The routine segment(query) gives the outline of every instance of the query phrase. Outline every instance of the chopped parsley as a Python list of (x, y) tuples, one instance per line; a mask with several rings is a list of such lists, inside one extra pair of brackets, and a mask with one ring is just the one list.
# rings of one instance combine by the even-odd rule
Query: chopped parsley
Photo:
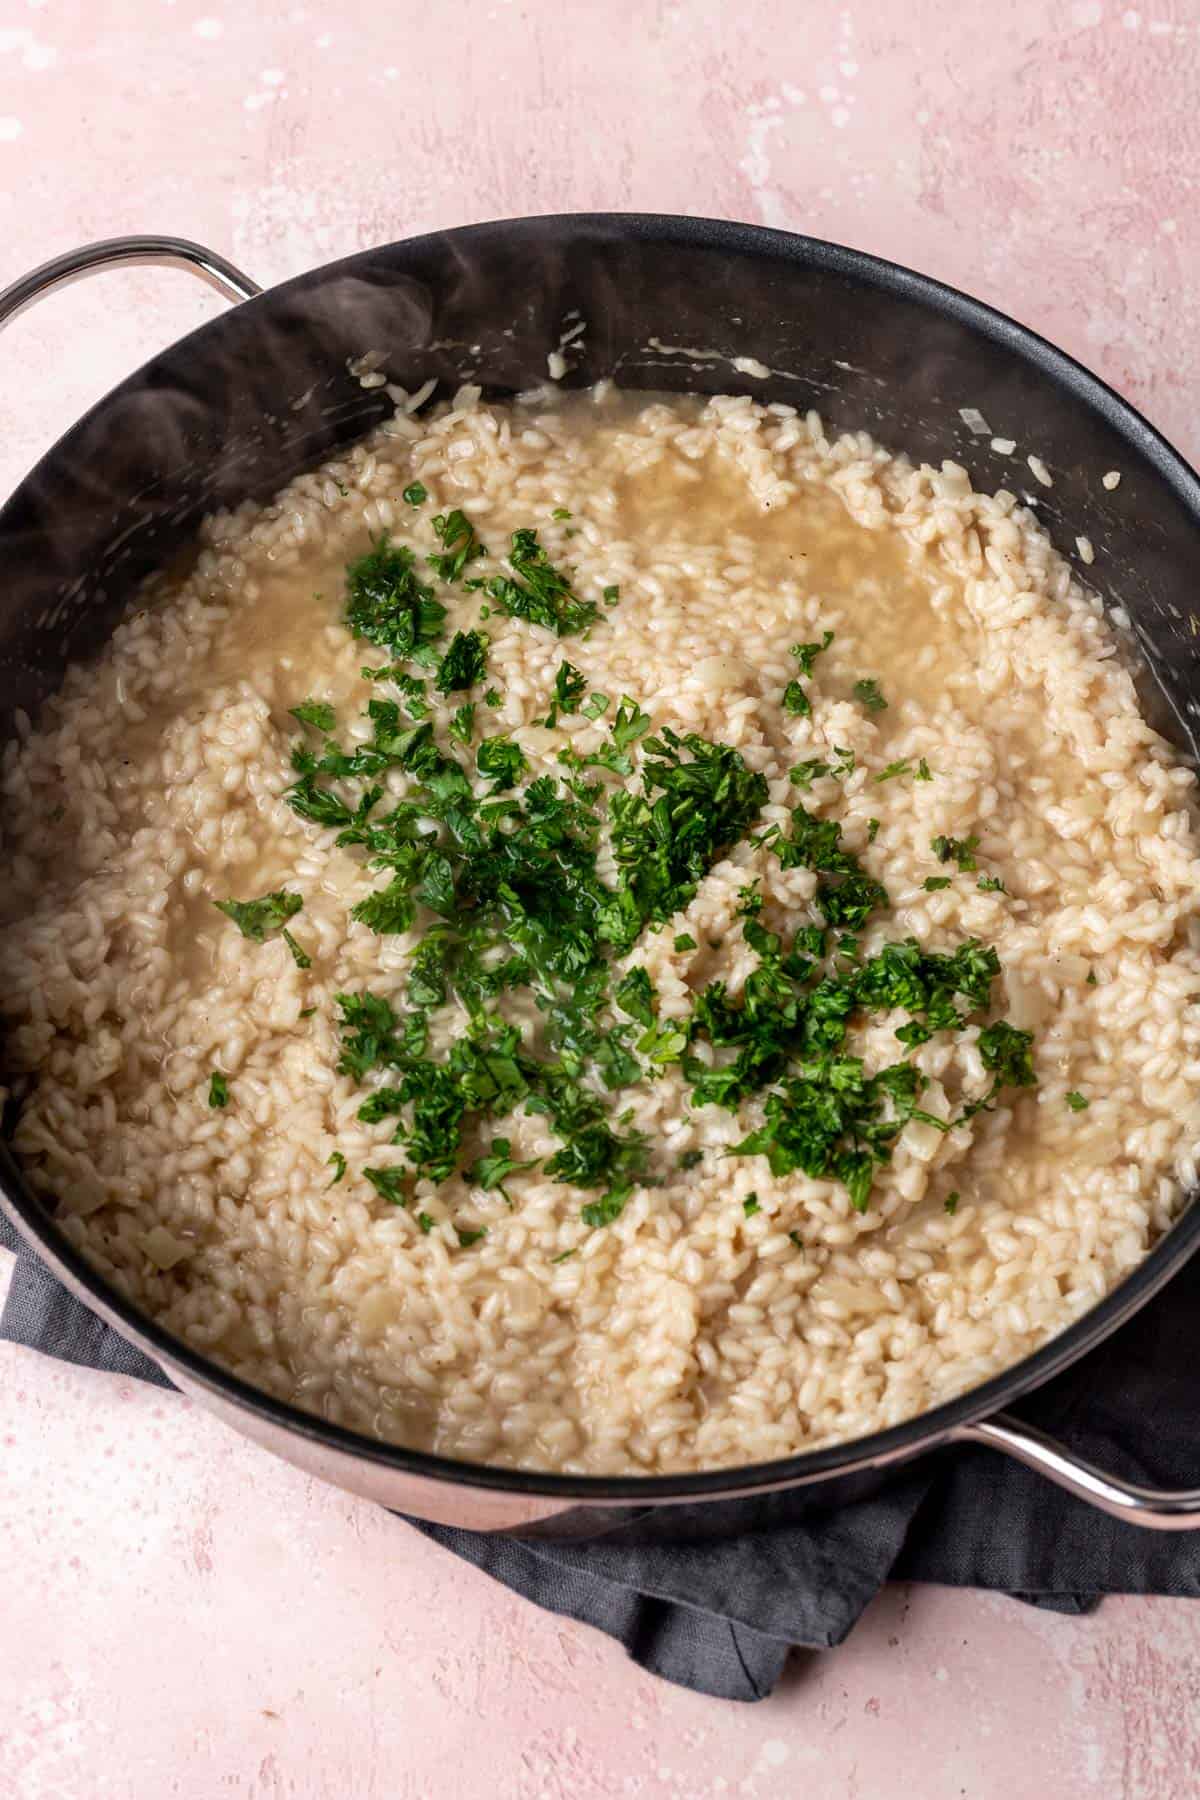
[(459, 579), (470, 562), (488, 553), (481, 543), (472, 524), (461, 510), (456, 508), (447, 514), (436, 514), (432, 521), (433, 530), (443, 547), (441, 552), (429, 555), (426, 560), (444, 582), (453, 583)]
[(980, 876), (976, 884), (979, 891), (1008, 893), (1003, 880), (997, 877), (989, 876)]
[(867, 833), (867, 840), (869, 844), (874, 842), (880, 828), (881, 822), (878, 818), (871, 818), (868, 820)]
[(519, 745), (503, 735), (482, 740), (476, 751), (476, 764), (480, 775), (492, 782), (492, 793), (498, 793), (514, 787), (527, 768), (526, 759)]
[(556, 520), (570, 520), (572, 516), (570, 510), (564, 507), (557, 507), (552, 510), (551, 517)]
[(554, 688), (554, 698), (544, 723), (547, 728), (553, 729), (556, 725), (560, 714), (572, 714), (579, 711), (581, 701), (586, 690), (586, 679), (578, 668), (565, 660), (560, 664), (556, 674)]
[(753, 1217), (761, 1211), (761, 1206), (756, 1192), (751, 1194), (743, 1201), (743, 1211), (746, 1218)]
[(822, 759), (810, 759), (793, 767), (789, 774), (790, 782), (807, 792), (815, 779), (830, 775), (838, 778), (852, 773), (855, 767), (854, 751), (834, 746), (834, 755), (837, 761), (827, 762)]
[(811, 676), (816, 658), (827, 650), (834, 640), (834, 633), (830, 630), (826, 630), (821, 641), (796, 644), (791, 647), (790, 653), (798, 662), (801, 674), (807, 677)]
[(304, 970), (311, 968), (311, 958), (303, 949), (291, 933), (285, 927), (281, 935), (299, 969)]
[(211, 1073), (208, 1094), (208, 1104), (211, 1109), (224, 1109), (228, 1103), (229, 1095), (227, 1078), (223, 1073), (215, 1070)]
[(327, 1187), (338, 1185), (344, 1178), (347, 1168), (347, 1162), (345, 1156), (339, 1151), (335, 1150), (327, 1160), (328, 1165), (333, 1167), (335, 1172)]
[(784, 688), (781, 701), (784, 711), (793, 717), (809, 717), (812, 711), (811, 703), (799, 680), (793, 679)]
[(332, 705), (309, 698), (290, 710), (292, 716), (322, 732), (327, 733), (332, 731), (336, 724), (336, 714)]
[(385, 1201), (400, 1206), (407, 1206), (411, 1199), (410, 1185), (411, 1177), (405, 1169), (381, 1169), (367, 1166), (361, 1172)]
[(217, 908), (233, 921), (243, 936), (254, 942), (261, 943), (282, 930), (288, 920), (302, 910), (303, 901), (300, 895), (283, 890), (277, 890), (255, 900), (245, 902), (232, 900), (214, 902)]
[(439, 692), (446, 693), (469, 688), (481, 681), (485, 673), (490, 640), (485, 633), (476, 630), (460, 631), (455, 634), (437, 667), (435, 685)]
[(629, 970), (616, 989), (614, 998), (618, 1007), (630, 1017), (647, 1026), (653, 1025), (656, 994), (647, 971), (642, 966), (635, 966)]
[(619, 585), (613, 584), (602, 589), (602, 597), (605, 605), (611, 607), (619, 603), (620, 591)]
[(423, 1235), (427, 1235), (435, 1229), (436, 1222), (432, 1216), (423, 1210), (417, 1213), (416, 1222)]
[(681, 1154), (678, 1159), (677, 1166), (681, 1171), (688, 1171), (697, 1166), (703, 1159), (703, 1152), (698, 1149), (692, 1149)]
[(468, 1248), (477, 1243), (487, 1236), (487, 1227), (482, 1227), (475, 1229), (466, 1229), (456, 1226), (455, 1228), (460, 1248)]
[(995, 1073), (997, 1086), (1027, 1087), (1037, 1085), (1031, 1057), (1033, 1033), (1016, 1029), (1006, 1022), (1000, 1021), (986, 1027), (979, 1035), (979, 1050), (985, 1068)]
[(911, 772), (912, 764), (906, 760), (898, 760), (889, 764), (873, 778), (877, 785)]
[(458, 707), (452, 716), (447, 727), (449, 734), (457, 741), (469, 747), (474, 731), (475, 702), (468, 702)]
[(923, 756), (919, 761), (916, 773), (914, 779), (924, 782), (932, 781), (933, 777), (926, 760)]
[(347, 572), (348, 601), (345, 621), (354, 635), (386, 649), (396, 659), (403, 660), (440, 638), (446, 609), (434, 599), (432, 589), (419, 579), (412, 551), (403, 546), (393, 545), (385, 532), (368, 553), (350, 565)]
[(864, 678), (855, 682), (853, 688), (854, 697), (872, 713), (877, 713), (887, 709), (888, 704), (876, 679), (872, 678)]
[(508, 1200), (503, 1184), (511, 1175), (537, 1166), (537, 1159), (518, 1161), (511, 1156), (511, 1139), (499, 1135), (492, 1142), (490, 1153), (479, 1158), (467, 1173), (467, 1179), (485, 1191), (497, 1190)]
[(424, 504), (428, 497), (427, 488), (419, 481), (414, 481), (403, 490), (403, 498), (408, 505), (417, 506)]
[(1076, 1090), (1071, 1090), (1065, 1096), (1067, 1106), (1074, 1112), (1080, 1112), (1088, 1109), (1090, 1103), (1084, 1095)]
[(686, 952), (697, 948), (696, 940), (690, 934), (682, 933), (676, 935), (674, 939), (674, 950), (678, 953)]
[(952, 1216), (956, 1213), (961, 1197), (958, 1191), (954, 1190), (946, 1198), (944, 1202), (944, 1210), (948, 1215)]
[(581, 709), (584, 716), (593, 721), (602, 716), (607, 710), (611, 702), (610, 695), (597, 690), (591, 693)]
[(938, 859), (943, 864), (953, 860), (961, 872), (974, 872), (977, 866), (974, 854), (979, 842), (978, 836), (972, 835), (962, 839), (939, 835), (931, 839), (931, 847)]
[(488, 595), (511, 617), (520, 618), (550, 630), (560, 637), (582, 632), (597, 619), (597, 609), (594, 602), (580, 600), (574, 593), (568, 578), (552, 564), (540, 544), (535, 529), (519, 529), (512, 534), (508, 559), (514, 575), (493, 577), (487, 584)]
[(923, 883), (924, 890), (931, 893), (947, 889), (953, 885), (950, 877), (927, 877)]

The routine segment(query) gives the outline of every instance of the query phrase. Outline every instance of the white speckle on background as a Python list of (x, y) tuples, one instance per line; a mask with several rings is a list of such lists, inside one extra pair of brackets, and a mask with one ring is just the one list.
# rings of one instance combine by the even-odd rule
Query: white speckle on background
[(836, 128), (843, 128), (848, 124), (850, 117), (849, 110), (843, 106), (835, 106), (831, 113), (832, 122)]
[(1099, 0), (1076, 0), (1071, 15), (1073, 24), (1081, 28), (1093, 27), (1101, 23), (1103, 10)]
[(1136, 31), (1140, 28), (1140, 14), (1135, 10), (1127, 10), (1122, 17), (1122, 24), (1127, 30)]
[(1160, 229), (1163, 234), (1170, 236), (1175, 234), (1177, 230), (1177, 221), (1173, 218), (1166, 218), (1161, 221), (1160, 225)]
[(59, 54), (53, 47), (39, 43), (32, 32), (26, 28), (0, 29), (0, 54), (20, 50), (22, 66), (32, 72), (39, 72), (54, 66)]
[(218, 18), (207, 16), (195, 21), (192, 27), (193, 34), (201, 39), (212, 40), (217, 39), (223, 34), (224, 28), (223, 22)]
[(315, 47), (318, 49), (326, 49), (333, 43), (333, 35), (327, 32), (322, 34), (315, 39)]
[(1102, 484), (1105, 489), (1110, 491), (1116, 489), (1120, 482), (1121, 478), (1120, 472), (1116, 470), (1109, 470), (1102, 478)]
[(283, 85), (285, 78), (284, 72), (278, 69), (272, 68), (263, 71), (260, 78), (267, 87), (279, 87)]
[(827, 84), (819, 89), (818, 97), (825, 105), (833, 105), (839, 100), (840, 96), (837, 88)]
[(2, 116), (0, 120), (0, 142), (13, 142), (21, 135), (23, 128), (21, 121), (11, 116)]
[(762, 1760), (771, 1767), (781, 1767), (788, 1759), (790, 1754), (788, 1746), (785, 1742), (779, 1739), (769, 1739), (762, 1745)]

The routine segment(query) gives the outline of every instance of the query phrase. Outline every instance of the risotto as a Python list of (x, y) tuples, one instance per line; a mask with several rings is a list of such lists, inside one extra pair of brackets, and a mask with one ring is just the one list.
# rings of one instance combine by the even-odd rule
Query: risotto
[(607, 387), (488, 406), (472, 388), (420, 418), (403, 404), (378, 433), (261, 506), (209, 519), (194, 557), (147, 588), (99, 661), (81, 668), (3, 757), (7, 901), (0, 956), (14, 1150), (67, 1236), (116, 1287), (182, 1339), (261, 1388), (372, 1435), (470, 1460), (589, 1473), (677, 1471), (756, 1462), (891, 1426), (1003, 1370), (1097, 1303), (1169, 1227), (1195, 1174), (1200, 1075), (1193, 778), (1145, 722), (1111, 626), (1013, 494), (977, 495), (958, 466), (918, 467), (858, 434), (830, 440), (818, 416), (738, 398), (629, 397)]

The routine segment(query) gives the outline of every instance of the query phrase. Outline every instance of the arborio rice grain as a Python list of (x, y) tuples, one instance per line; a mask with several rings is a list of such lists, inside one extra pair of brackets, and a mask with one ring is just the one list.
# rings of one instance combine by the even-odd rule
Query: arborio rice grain
[[(1146, 724), (1102, 613), (1012, 495), (978, 496), (958, 466), (915, 467), (856, 434), (830, 442), (818, 417), (736, 398), (488, 407), (469, 389), (429, 420), (406, 415), (264, 507), (211, 518), (188, 578), (158, 585), (2, 762), (10, 913), (0, 946), (19, 1157), (72, 1240), (101, 1272), (172, 1331), (251, 1381), (330, 1419), (465, 1458), (594, 1472), (685, 1469), (762, 1460), (893, 1424), (1002, 1370), (1083, 1313), (1148, 1252), (1196, 1174), (1200, 962), (1191, 942), (1199, 874), (1190, 776)], [(855, 773), (816, 781), (809, 802), (834, 813), (893, 904), (863, 935), (863, 953), (910, 933), (935, 946), (978, 935), (1000, 953), (999, 1010), (1035, 1032), (1037, 1085), (947, 1136), (910, 1125), (860, 1216), (838, 1183), (771, 1176), (762, 1157), (722, 1157), (761, 1114), (692, 1108), (676, 1071), (623, 1096), (652, 1142), (659, 1185), (639, 1187), (615, 1224), (588, 1231), (579, 1193), (534, 1170), (507, 1183), (512, 1205), (457, 1178), (400, 1211), (362, 1180), (364, 1164), (400, 1165), (389, 1128), (357, 1120), (363, 1088), (338, 1073), (333, 994), (362, 988), (402, 996), (414, 934), (381, 939), (347, 914), (379, 878), (283, 804), (299, 699), (327, 695), (348, 721), (367, 698), (359, 667), (377, 658), (341, 624), (340, 568), (383, 528), (431, 549), (427, 513), (459, 504), (494, 548), (531, 523), (587, 596), (619, 584), (621, 598), (584, 642), (491, 615), (492, 730), (513, 732), (536, 773), (556, 770), (557, 739), (540, 725), (564, 653), (598, 690), (635, 695), (655, 722), (733, 745), (770, 784), (763, 824), (788, 822), (794, 763), (852, 747)], [(744, 838), (712, 869), (687, 909), (637, 947), (669, 1017), (685, 1016), (693, 989), (721, 975), (736, 993), (753, 962), (734, 927), (739, 889), (757, 878), (778, 929), (808, 921), (814, 878)], [(312, 963), (300, 969), (281, 940), (248, 944), (211, 903), (280, 887), (304, 898), (293, 927)], [(972, 1030), (921, 1046), (915, 1059), (944, 1101), (983, 1076)], [(1008, 891), (980, 891), (972, 875), (927, 893), (935, 834), (979, 836), (978, 863)], [(780, 710), (793, 641), (838, 633), (810, 683), (811, 719)], [(502, 1125), (522, 1159), (554, 1149), (545, 1120), (519, 1115)], [(889, 1020), (868, 1025), (858, 1047), (873, 1066), (897, 1054)], [(890, 704), (875, 716), (850, 698), (854, 676), (877, 676)], [(606, 721), (564, 720), (576, 749), (601, 743)], [(934, 779), (876, 779), (889, 763), (924, 759)], [(462, 695), (433, 696), (439, 737)], [(208, 1105), (212, 1070), (226, 1074), (230, 1104)], [(430, 491), (424, 513), (401, 497), (415, 478)], [(454, 623), (475, 623), (478, 601), (460, 593)], [(488, 1228), (464, 1250), (455, 1227)]]

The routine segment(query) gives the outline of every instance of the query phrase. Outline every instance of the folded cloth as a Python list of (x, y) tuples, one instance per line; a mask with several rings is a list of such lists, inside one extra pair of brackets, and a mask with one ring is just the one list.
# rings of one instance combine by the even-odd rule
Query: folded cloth
[[(804, 1490), (735, 1501), (666, 1509), (587, 1539), (523, 1541), (409, 1520), (416, 1529), (534, 1603), (608, 1632), (645, 1669), (698, 1692), (740, 1701), (764, 1698), (777, 1682), (791, 1648), (828, 1649), (843, 1641), (874, 1594), (889, 1579), (982, 1587), (1061, 1612), (1086, 1613), (1107, 1593), (1200, 1594), (1200, 1532), (1157, 1533), (1109, 1520), (1010, 1460), (985, 1450), (962, 1448), (904, 1464), (871, 1496), (835, 1506)], [(1012, 1409), (1109, 1471), (1161, 1486), (1200, 1486), (1200, 1405), (1192, 1372), (1200, 1340), (1200, 1256), (1107, 1343)], [(0, 1336), (65, 1360), (170, 1386), (160, 1370), (75, 1300), (19, 1241), (0, 1214), (0, 1246), (18, 1251)]]

